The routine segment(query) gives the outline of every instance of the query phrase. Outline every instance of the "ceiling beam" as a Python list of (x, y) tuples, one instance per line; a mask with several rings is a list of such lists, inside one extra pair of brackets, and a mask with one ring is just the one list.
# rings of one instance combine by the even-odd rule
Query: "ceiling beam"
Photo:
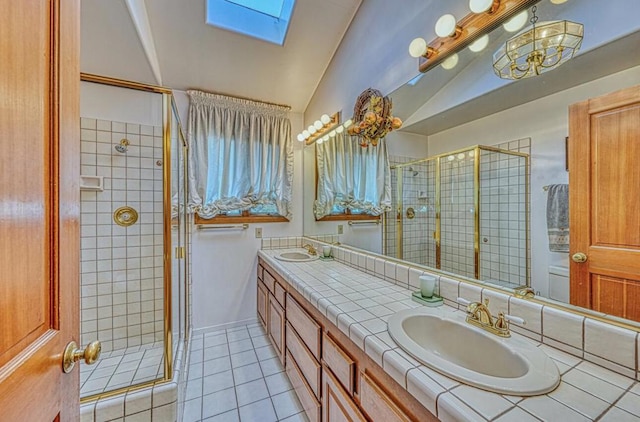
[(150, 66), (158, 85), (162, 85), (162, 80), (158, 58), (152, 33), (144, 0), (124, 0), (135, 27)]

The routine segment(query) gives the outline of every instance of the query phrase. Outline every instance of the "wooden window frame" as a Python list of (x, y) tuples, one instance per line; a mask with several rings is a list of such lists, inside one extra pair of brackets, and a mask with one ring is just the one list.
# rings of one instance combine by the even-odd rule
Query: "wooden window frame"
[(244, 210), (240, 216), (235, 216), (219, 215), (209, 219), (203, 218), (196, 214), (194, 221), (194, 225), (214, 225), (219, 224), (223, 225), (245, 223), (266, 223), (287, 222), (291, 221), (282, 215), (251, 215), (248, 210)]

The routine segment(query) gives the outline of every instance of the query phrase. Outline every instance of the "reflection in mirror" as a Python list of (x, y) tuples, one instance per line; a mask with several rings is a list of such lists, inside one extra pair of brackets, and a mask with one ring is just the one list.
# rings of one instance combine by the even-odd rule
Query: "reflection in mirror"
[[(606, 287), (604, 281), (621, 276), (611, 271), (578, 280), (574, 273), (584, 271), (602, 255), (602, 246), (584, 243), (585, 250), (570, 246), (571, 255), (563, 247), (566, 228), (559, 215), (547, 217), (547, 209), (553, 185), (569, 185), (569, 199), (590, 192), (620, 192), (607, 198), (625, 198), (625, 209), (604, 208), (605, 202), (591, 204), (606, 214), (608, 219), (592, 222), (607, 242), (627, 245), (627, 251), (611, 251), (612, 256), (632, 262), (627, 268), (637, 268), (638, 257), (637, 226), (629, 225), (628, 209), (640, 209), (640, 199), (624, 192), (637, 192), (638, 168), (614, 158), (633, 156), (633, 143), (618, 137), (616, 152), (609, 157), (599, 156), (597, 160), (625, 172), (612, 185), (614, 173), (608, 175), (607, 188), (576, 184), (583, 168), (589, 168), (588, 152), (571, 151), (572, 142), (588, 145), (590, 141), (573, 134), (588, 123), (569, 125), (569, 109), (571, 105), (640, 84), (640, 22), (634, 17), (640, 15), (640, 3), (634, 0), (616, 0), (605, 5), (595, 0), (572, 1), (556, 4), (543, 0), (536, 5), (539, 22), (565, 20), (584, 24), (584, 40), (578, 54), (558, 68), (541, 75), (517, 81), (507, 81), (496, 76), (493, 69), (493, 53), (518, 32), (508, 32), (501, 26), (489, 34), (487, 45), (482, 51), (460, 50), (457, 65), (448, 70), (439, 65), (416, 77), (390, 94), (394, 103), (394, 114), (404, 121), (402, 129), (386, 138), (391, 170), (392, 210), (386, 214), (384, 228), (363, 233), (347, 232), (340, 238), (343, 243), (473, 279), (477, 270), (480, 281), (505, 286), (529, 285), (539, 297), (581, 306), (606, 314), (638, 321), (640, 317), (630, 310), (640, 307), (624, 298), (639, 297), (632, 272), (627, 272), (625, 282), (617, 280)], [(497, 156), (519, 153), (529, 155), (530, 166), (524, 182), (493, 186), (493, 179), (479, 178), (479, 225), (472, 224), (473, 171), (458, 163), (457, 154), (479, 144), (508, 151)], [(405, 149), (394, 150), (397, 136), (413, 136), (416, 144), (424, 145), (429, 152), (422, 154)], [(305, 219), (305, 234), (337, 233), (331, 225), (324, 230)], [(449, 234), (442, 225), (436, 237), (436, 209), (442, 212), (440, 223), (452, 226)], [(636, 240), (612, 238), (612, 231), (636, 235)], [(577, 263), (571, 256), (579, 252), (587, 256), (586, 263)], [(636, 121), (628, 130), (637, 140), (640, 130)], [(588, 201), (585, 206), (569, 207), (577, 215), (590, 208)], [(571, 232), (568, 243), (573, 246), (580, 233)], [(442, 188), (448, 164), (450, 187)], [(473, 259), (476, 245), (479, 249), (479, 266)], [(509, 217), (513, 211), (518, 219), (502, 221), (500, 216)], [(437, 166), (445, 164), (439, 171), (442, 180), (436, 181)], [(491, 204), (492, 192), (498, 192), (496, 204)], [(494, 175), (501, 180), (499, 164)], [(305, 207), (312, 205), (306, 196)], [(532, 17), (529, 9), (525, 23)], [(440, 257), (436, 241), (440, 242)]]
[(361, 147), (356, 138), (341, 132), (325, 141), (316, 143), (317, 183), (317, 189), (314, 213), (317, 220), (330, 217), (342, 217), (349, 219), (356, 215), (371, 218), (378, 217), (384, 212), (390, 210), (391, 201), (389, 165), (385, 141), (379, 142), (377, 146)]

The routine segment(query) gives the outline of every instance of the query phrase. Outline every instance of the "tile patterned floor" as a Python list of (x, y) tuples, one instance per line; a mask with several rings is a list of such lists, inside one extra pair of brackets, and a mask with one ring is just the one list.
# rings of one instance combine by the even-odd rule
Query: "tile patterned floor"
[(162, 342), (102, 353), (101, 357), (97, 364), (92, 366), (81, 364), (80, 369), (81, 397), (83, 397), (137, 384), (162, 377), (164, 369), (164, 363), (163, 354), (164, 350)]
[(193, 336), (191, 343), (189, 377), (187, 385), (183, 422), (211, 421), (222, 422), (303, 422), (307, 419), (287, 377), (262, 326), (259, 323)]

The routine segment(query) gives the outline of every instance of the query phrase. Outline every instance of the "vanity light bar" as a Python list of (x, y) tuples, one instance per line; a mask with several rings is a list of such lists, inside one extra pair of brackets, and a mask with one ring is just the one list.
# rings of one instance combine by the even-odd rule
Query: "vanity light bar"
[[(419, 59), (419, 71), (423, 73), (443, 62), (450, 57), (522, 11), (539, 2), (541, 0), (470, 0), (470, 9), (479, 13), (471, 12), (458, 21), (451, 15), (444, 15), (438, 21), (436, 31), (440, 35), (428, 44), (423, 38), (414, 38), (409, 47), (410, 55)], [(447, 68), (452, 68), (453, 60), (447, 63)]]
[(341, 117), (341, 112), (337, 112), (330, 116), (325, 113), (321, 118), (317, 120), (305, 130), (297, 135), (297, 140), (301, 142), (305, 142), (305, 145), (310, 145), (316, 142), (321, 143), (331, 138), (335, 137), (336, 133), (340, 133), (342, 131), (338, 131), (336, 126), (339, 124)]

